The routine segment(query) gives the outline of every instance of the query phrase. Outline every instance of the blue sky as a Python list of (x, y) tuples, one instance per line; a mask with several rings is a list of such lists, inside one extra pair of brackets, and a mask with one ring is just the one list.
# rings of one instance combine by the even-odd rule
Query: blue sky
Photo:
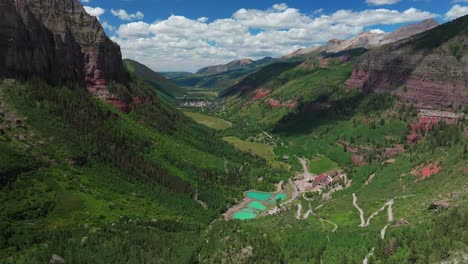
[(442, 23), (468, 13), (468, 0), (313, 0), (297, 0), (283, 1), (261, 0), (122, 0), (81, 0), (89, 13), (98, 16), (108, 35), (121, 46), (124, 57), (135, 59), (158, 71), (170, 71), (181, 70), (194, 71), (203, 66), (227, 62), (233, 59), (249, 57), (254, 59), (266, 56), (278, 57), (302, 47), (321, 44), (332, 38), (346, 39), (364, 31), (375, 30), (389, 32), (402, 25), (419, 22), (424, 19), (433, 18)]

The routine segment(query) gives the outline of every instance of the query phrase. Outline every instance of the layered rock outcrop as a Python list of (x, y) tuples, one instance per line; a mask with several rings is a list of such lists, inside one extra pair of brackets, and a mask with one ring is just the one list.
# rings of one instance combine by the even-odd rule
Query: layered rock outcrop
[(304, 49), (300, 49), (283, 57), (284, 58), (298, 57), (311, 55), (313, 52), (318, 53), (322, 52), (331, 53), (338, 53), (346, 50), (361, 49), (359, 48), (370, 49), (375, 48), (383, 45), (396, 42), (414, 35), (431, 29), (439, 25), (439, 23), (433, 19), (428, 19), (415, 24), (405, 25), (392, 32), (385, 33), (375, 32), (364, 32), (350, 39), (346, 40), (333, 39), (329, 41), (322, 46), (317, 46)]
[(359, 88), (366, 92), (392, 92), (412, 102), (421, 107), (448, 108), (468, 107), (468, 15), (457, 20), (443, 25), (426, 32), (373, 50), (363, 55), (355, 66), (351, 78), (345, 82), (349, 88)]
[(112, 80), (122, 83), (127, 82), (129, 77), (124, 67), (119, 46), (108, 38), (96, 17), (90, 16), (84, 9), (78, 0), (0, 0), (0, 76), (15, 77), (37, 75), (55, 81), (73, 81), (94, 89), (104, 88), (106, 81)]

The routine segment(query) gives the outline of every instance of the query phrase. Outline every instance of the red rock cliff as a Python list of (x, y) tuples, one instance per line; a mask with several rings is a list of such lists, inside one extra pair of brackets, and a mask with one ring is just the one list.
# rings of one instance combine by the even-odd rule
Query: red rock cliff
[(9, 77), (37, 75), (56, 81), (76, 81), (83, 85), (92, 86), (98, 85), (105, 81), (113, 80), (123, 83), (127, 82), (129, 77), (124, 67), (119, 46), (110, 40), (105, 34), (98, 20), (94, 17), (87, 14), (78, 0), (0, 0), (0, 75)]
[(423, 33), (373, 50), (363, 55), (355, 66), (351, 78), (345, 82), (348, 88), (359, 88), (366, 92), (381, 92), (388, 91), (396, 94), (423, 107), (450, 108), (461, 107), (468, 107), (468, 15), (454, 21), (440, 26)]

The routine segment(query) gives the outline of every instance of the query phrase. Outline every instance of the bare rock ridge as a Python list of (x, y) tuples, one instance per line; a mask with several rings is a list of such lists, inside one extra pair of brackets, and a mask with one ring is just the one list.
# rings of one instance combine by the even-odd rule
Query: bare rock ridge
[(229, 70), (239, 68), (246, 65), (252, 64), (254, 61), (250, 59), (241, 59), (239, 60), (235, 60), (223, 65), (219, 65), (209, 66), (201, 69), (197, 71), (198, 74), (203, 73), (220, 73), (225, 72)]
[(411, 36), (431, 29), (439, 25), (437, 21), (433, 19), (422, 20), (420, 23), (403, 26), (392, 32), (386, 33), (364, 32), (350, 39), (346, 40), (333, 39), (329, 41), (322, 46), (316, 46), (304, 49), (300, 49), (290, 54), (284, 57), (288, 58), (300, 56), (305, 56), (312, 52), (320, 52), (335, 53), (347, 50), (361, 48), (370, 49), (398, 41)]
[(273, 60), (273, 58), (269, 57), (265, 57), (265, 58), (258, 60), (255, 61), (250, 59), (244, 59), (234, 60), (226, 64), (209, 66), (201, 69), (196, 72), (198, 74), (208, 73), (209, 74), (214, 74), (226, 72), (232, 70), (240, 69), (246, 67), (250, 65), (261, 65), (269, 62)]
[(351, 78), (346, 81), (346, 85), (350, 88), (359, 88), (366, 92), (391, 92), (417, 104), (421, 107), (449, 108), (468, 107), (468, 101), (468, 15), (409, 38), (374, 49), (362, 55), (358, 62), (354, 67)]
[(90, 16), (84, 9), (79, 0), (0, 0), (0, 76), (12, 77), (36, 75), (55, 81), (74, 81), (86, 86), (91, 92), (96, 92), (100, 89), (106, 90), (106, 82), (111, 80), (123, 83), (127, 82), (129, 78), (122, 61), (120, 47), (108, 38), (96, 17)]

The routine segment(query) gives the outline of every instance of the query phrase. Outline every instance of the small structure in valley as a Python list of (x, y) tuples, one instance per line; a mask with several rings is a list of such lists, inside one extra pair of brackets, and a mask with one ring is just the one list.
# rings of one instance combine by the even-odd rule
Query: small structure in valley
[(321, 174), (313, 179), (313, 185), (314, 187), (318, 186), (322, 187), (326, 187), (332, 184), (333, 182), (333, 178), (330, 176), (326, 174)]

